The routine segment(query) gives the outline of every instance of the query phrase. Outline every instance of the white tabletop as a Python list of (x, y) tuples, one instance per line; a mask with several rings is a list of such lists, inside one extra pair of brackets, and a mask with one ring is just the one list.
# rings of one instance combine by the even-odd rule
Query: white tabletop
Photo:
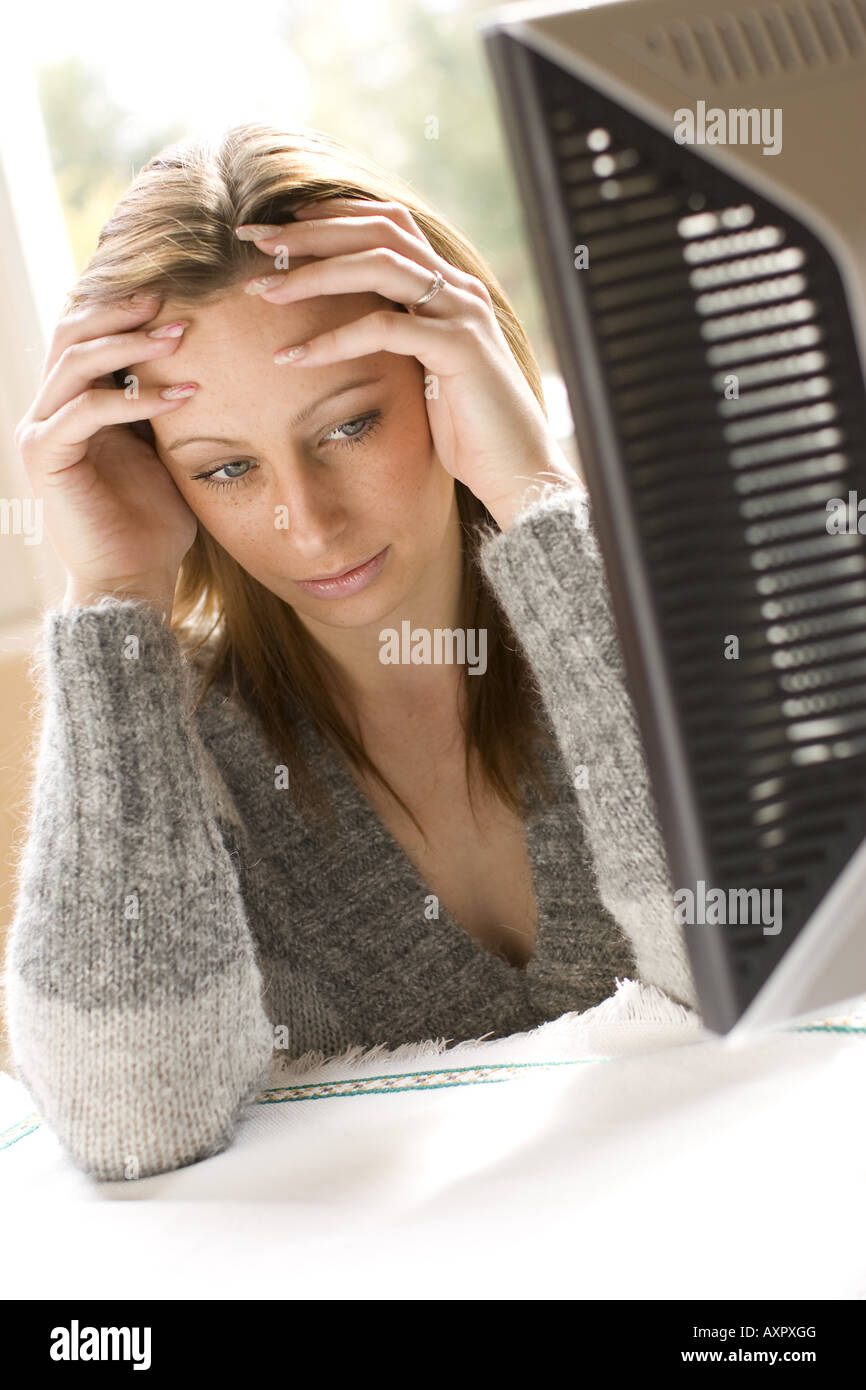
[(3, 1233), (2, 1294), (16, 1298), (322, 1298), (335, 1299), (866, 1298), (866, 1017), (859, 1013), (774, 1032), (732, 1049), (657, 990), (628, 981), (602, 1006), (506, 1039), (436, 1051), (435, 1043), (276, 1074), (223, 1154), (179, 1170), (130, 1183), (96, 1183), (72, 1166), (19, 1083), (0, 1073), (0, 1217)]

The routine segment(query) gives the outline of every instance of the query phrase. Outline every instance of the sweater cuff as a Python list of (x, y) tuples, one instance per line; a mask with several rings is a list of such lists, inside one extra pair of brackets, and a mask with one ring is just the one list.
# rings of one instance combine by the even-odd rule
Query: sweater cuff
[(184, 685), (189, 674), (187, 664), (175, 634), (150, 605), (135, 600), (105, 596), (92, 605), (77, 605), (65, 610), (53, 607), (43, 614), (42, 640), (34, 653), (36, 669), (54, 685), (62, 675), (65, 681), (76, 678), (84, 700), (91, 696), (96, 700), (91, 713), (99, 714), (98, 673), (108, 664), (115, 671), (136, 661), (136, 672), (145, 672), (158, 684)]

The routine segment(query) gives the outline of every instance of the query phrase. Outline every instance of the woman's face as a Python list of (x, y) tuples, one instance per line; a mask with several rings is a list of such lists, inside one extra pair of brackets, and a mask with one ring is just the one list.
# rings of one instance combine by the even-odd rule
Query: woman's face
[[(173, 413), (152, 421), (158, 454), (185, 500), (207, 530), (243, 568), (292, 607), (309, 629), (358, 627), (406, 614), (444, 583), (450, 594), (460, 538), (453, 479), (439, 463), (432, 443), (425, 404), (423, 366), (415, 357), (382, 352), (321, 367), (274, 365), (273, 353), (390, 304), (374, 294), (329, 295), (278, 306), (244, 292), (243, 281), (210, 301), (190, 307), (167, 299), (148, 329), (181, 318), (191, 320), (177, 349), (168, 359), (130, 365), (143, 387), (160, 387), (190, 381), (200, 384), (197, 393)], [(298, 583), (338, 575), (386, 551), (383, 562), (363, 586), (307, 590)], [(263, 272), (274, 269), (270, 258), (263, 258)]]

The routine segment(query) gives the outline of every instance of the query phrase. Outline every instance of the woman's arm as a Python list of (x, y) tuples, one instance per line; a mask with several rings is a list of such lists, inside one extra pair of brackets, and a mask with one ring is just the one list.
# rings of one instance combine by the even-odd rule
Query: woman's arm
[(80, 1168), (100, 1180), (141, 1177), (191, 1164), (228, 1145), (243, 1105), (268, 1083), (274, 1035), (260, 998), (261, 981), (235, 870), (219, 829), (228, 810), (190, 714), (191, 670), (175, 637), (152, 606), (108, 597), (92, 605), (48, 612), (34, 665), (42, 686), (44, 714), (32, 792), (29, 836), (19, 864), (19, 894), (5, 965), (4, 987), (12, 1061), (41, 1114)]
[[(633, 946), (640, 978), (661, 988), (679, 1002), (698, 1007), (695, 985), (682, 934), (673, 921), (673, 887), (633, 706), (627, 690), (620, 646), (602, 562), (592, 526), (591, 503), (582, 485), (567, 488), (554, 484), (537, 493), (501, 533), (489, 533), (481, 543), (481, 565), (530, 662), (574, 786), (593, 856), (600, 899), (626, 933)], [(586, 767), (585, 779), (578, 776), (578, 768)]]

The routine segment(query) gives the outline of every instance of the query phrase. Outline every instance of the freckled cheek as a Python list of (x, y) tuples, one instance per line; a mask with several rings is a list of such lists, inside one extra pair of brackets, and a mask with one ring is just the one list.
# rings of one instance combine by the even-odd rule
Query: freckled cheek
[(185, 497), (203, 527), (229, 554), (243, 563), (257, 552), (261, 555), (263, 549), (278, 535), (274, 508), (269, 506), (261, 507), (234, 504), (227, 498), (214, 497), (210, 490), (203, 486), (204, 497), (194, 491)]
[(399, 505), (401, 500), (416, 499), (435, 482), (437, 473), (441, 471), (428, 433), (414, 429), (406, 432), (389, 449), (378, 456), (375, 469), (371, 470), (370, 482), (371, 488), (383, 502), (388, 498), (393, 505)]

